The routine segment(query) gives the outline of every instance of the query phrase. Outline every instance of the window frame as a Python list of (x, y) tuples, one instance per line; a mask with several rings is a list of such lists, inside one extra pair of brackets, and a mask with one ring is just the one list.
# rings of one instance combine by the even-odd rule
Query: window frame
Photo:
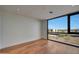
[(71, 26), (70, 28), (71, 23), (70, 25), (71, 19), (70, 18), (71, 16), (79, 14), (79, 12), (75, 12), (77, 13), (72, 13), (68, 15), (69, 19), (67, 20), (69, 20), (68, 24), (69, 22), (69, 31), (70, 29), (69, 33), (72, 34), (79, 34), (79, 32), (71, 32)]
[(48, 21), (54, 19), (62, 17), (67, 16), (67, 22), (68, 20), (67, 25), (67, 34), (79, 34), (79, 32), (71, 32), (70, 29), (70, 23), (71, 19), (70, 21), (70, 16), (74, 15), (79, 14), (79, 11), (78, 11), (76, 12), (75, 12), (68, 14), (56, 17), (48, 19), (47, 20), (47, 40), (48, 38)]
[[(72, 15), (79, 14), (79, 11), (75, 12), (69, 14), (63, 15), (56, 17), (48, 19), (47, 20), (47, 40), (51, 40), (49, 39), (48, 38), (48, 21), (53, 19), (65, 16), (67, 16), (68, 20), (67, 18), (68, 21), (67, 24), (68, 22), (67, 26), (68, 24), (67, 31), (68, 31), (67, 34), (79, 34), (78, 32), (70, 32), (70, 16)], [(79, 48), (79, 46), (74, 45), (67, 43), (57, 41), (53, 40), (50, 41), (58, 42), (59, 43), (68, 45)]]
[[(62, 16), (60, 16), (55, 18), (52, 18), (47, 21), (47, 24), (48, 24), (48, 21), (52, 20), (55, 19), (54, 20), (58, 18), (61, 18), (66, 16), (67, 18), (67, 24), (68, 22), (68, 16), (66, 15)], [(68, 24), (67, 26), (67, 33), (64, 34), (67, 34), (68, 32)], [(47, 25), (47, 29), (48, 29), (48, 25)], [(59, 33), (61, 33), (60, 31)]]

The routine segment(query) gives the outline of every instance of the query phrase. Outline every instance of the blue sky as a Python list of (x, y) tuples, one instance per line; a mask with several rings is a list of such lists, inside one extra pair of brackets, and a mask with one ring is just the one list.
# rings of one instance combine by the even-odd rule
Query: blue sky
[[(65, 17), (62, 17), (54, 19), (48, 21), (48, 29), (67, 29), (67, 16), (63, 16)], [(71, 28), (72, 29), (76, 28), (79, 29), (79, 14), (75, 15), (74, 15), (70, 17), (71, 19), (71, 23), (70, 21), (71, 25), (70, 24)]]
[(71, 29), (75, 28), (79, 29), (79, 14), (71, 16), (71, 20), (73, 20), (69, 23), (71, 23)]

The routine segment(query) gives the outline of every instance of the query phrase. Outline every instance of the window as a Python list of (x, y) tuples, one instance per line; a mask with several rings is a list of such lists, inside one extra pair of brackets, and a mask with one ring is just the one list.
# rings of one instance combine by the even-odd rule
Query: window
[(54, 32), (50, 34), (57, 33), (67, 33), (67, 16), (63, 16), (65, 17), (55, 18), (57, 19), (52, 19), (48, 21), (48, 27), (49, 33), (52, 32)]
[(48, 20), (48, 33), (47, 36), (48, 34), (48, 39), (51, 40), (62, 42), (70, 45), (77, 46), (79, 47), (79, 12), (75, 13), (74, 13), (63, 16), (61, 16)]
[(79, 31), (79, 14), (74, 14), (76, 15), (71, 15), (70, 18), (70, 32), (73, 32), (78, 33)]

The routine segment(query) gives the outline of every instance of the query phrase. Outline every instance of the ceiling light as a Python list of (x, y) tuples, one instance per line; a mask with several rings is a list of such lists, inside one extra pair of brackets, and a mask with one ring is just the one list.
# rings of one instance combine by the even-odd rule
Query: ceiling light
[(50, 11), (49, 13), (52, 14), (54, 12)]

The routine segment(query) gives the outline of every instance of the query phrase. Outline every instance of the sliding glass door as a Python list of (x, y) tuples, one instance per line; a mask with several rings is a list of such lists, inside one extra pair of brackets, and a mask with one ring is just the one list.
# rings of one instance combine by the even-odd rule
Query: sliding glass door
[(55, 18), (48, 20), (48, 39), (51, 40), (57, 41), (69, 44), (79, 46), (79, 13), (75, 14), (68, 14), (68, 15)]

